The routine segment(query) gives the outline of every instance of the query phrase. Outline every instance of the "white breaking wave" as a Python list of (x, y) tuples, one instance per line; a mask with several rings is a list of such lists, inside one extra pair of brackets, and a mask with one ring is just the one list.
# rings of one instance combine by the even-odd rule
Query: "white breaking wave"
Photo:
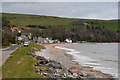
[(90, 57), (81, 55), (80, 53), (81, 52), (74, 49), (70, 49), (62, 46), (56, 46), (53, 48), (63, 49), (61, 50), (66, 50), (67, 51), (66, 54), (69, 54), (73, 56), (73, 61), (75, 61), (83, 65), (84, 66), (91, 67), (96, 70), (98, 70), (104, 73), (109, 74), (110, 74), (115, 77), (118, 77), (118, 73), (112, 73), (110, 72), (111, 68), (107, 68), (102, 66), (102, 64), (98, 63), (98, 61), (94, 59), (93, 59)]

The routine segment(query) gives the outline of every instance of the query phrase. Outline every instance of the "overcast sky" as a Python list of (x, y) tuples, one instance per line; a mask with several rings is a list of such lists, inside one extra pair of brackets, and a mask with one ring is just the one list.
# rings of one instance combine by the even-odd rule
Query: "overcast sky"
[(118, 3), (116, 2), (3, 2), (2, 5), (2, 12), (9, 13), (17, 13), (28, 14), (32, 14), (52, 16), (66, 17), (73, 18), (83, 18), (88, 19), (86, 18), (93, 19), (106, 19), (104, 20), (113, 19), (117, 19), (118, 17)]
[(3, 2), (116, 2), (120, 1), (120, 0), (0, 0)]

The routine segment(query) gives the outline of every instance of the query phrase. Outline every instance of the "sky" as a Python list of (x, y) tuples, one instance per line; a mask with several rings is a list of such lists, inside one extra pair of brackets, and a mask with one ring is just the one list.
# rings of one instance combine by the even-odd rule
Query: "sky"
[(103, 20), (117, 19), (118, 17), (118, 2), (112, 2), (113, 1), (111, 0), (111, 2), (107, 2), (108, 1), (106, 0), (106, 2), (87, 2), (89, 0), (86, 0), (86, 2), (72, 2), (73, 1), (71, 0), (71, 2), (42, 2), (43, 1), (39, 2), (32, 2), (32, 0), (24, 2), (18, 2), (14, 0), (13, 0), (10, 2), (9, 2), (6, 0), (3, 1), (5, 2), (2, 2), (2, 12), (8, 13), (12, 13), (29, 14), (40, 15), (53, 16), (64, 17), (71, 18), (75, 18), (92, 19), (105, 19)]
[(0, 0), (3, 2), (116, 2), (120, 1), (120, 0)]

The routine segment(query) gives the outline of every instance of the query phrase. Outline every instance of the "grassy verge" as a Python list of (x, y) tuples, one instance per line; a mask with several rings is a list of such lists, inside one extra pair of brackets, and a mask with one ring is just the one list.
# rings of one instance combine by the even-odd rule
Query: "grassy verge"
[(0, 80), (2, 77), (2, 67), (0, 67)]
[(6, 48), (11, 46), (12, 45), (9, 45), (5, 46), (0, 47), (2, 48)]
[[(34, 66), (37, 62), (37, 61), (34, 57), (30, 56), (27, 55), (27, 53), (34, 47), (35, 49), (35, 47), (39, 50), (45, 48), (39, 45), (31, 44), (27, 47), (25, 47), (23, 46), (19, 48), (14, 52), (12, 53), (10, 59), (9, 57), (9, 61), (8, 59), (7, 61), (2, 67), (2, 77), (5, 78), (44, 78), (44, 76), (40, 75), (39, 75), (35, 73), (36, 69)], [(31, 50), (34, 52), (35, 52), (35, 50)]]

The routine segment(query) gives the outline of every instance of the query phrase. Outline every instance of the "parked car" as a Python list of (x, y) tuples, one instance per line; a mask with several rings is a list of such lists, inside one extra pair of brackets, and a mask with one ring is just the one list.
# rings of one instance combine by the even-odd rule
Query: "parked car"
[(24, 46), (28, 46), (29, 44), (29, 42), (24, 42)]

